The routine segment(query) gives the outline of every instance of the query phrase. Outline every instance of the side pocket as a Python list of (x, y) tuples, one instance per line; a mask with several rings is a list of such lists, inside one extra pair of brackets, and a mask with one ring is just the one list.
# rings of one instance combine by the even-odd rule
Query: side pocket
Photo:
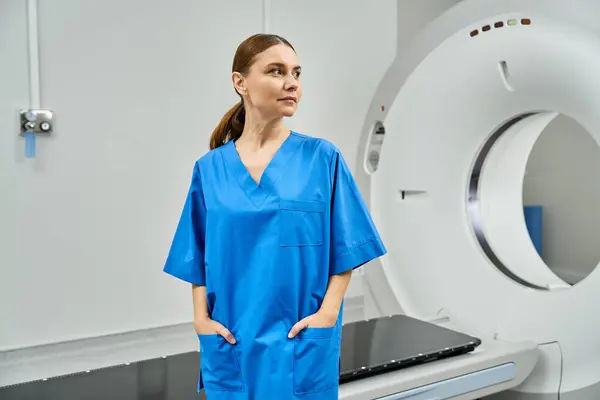
[(339, 384), (339, 339), (337, 333), (337, 325), (329, 328), (306, 328), (295, 338), (294, 345), (294, 365), (293, 375), (294, 393), (298, 395), (314, 393), (324, 391), (331, 389)]
[(219, 334), (212, 334), (208, 335), (198, 335), (200, 342), (200, 347), (201, 373), (199, 386), (203, 386), (208, 390), (231, 391), (245, 391), (245, 386), (243, 380), (241, 369), (236, 347), (228, 342)]
[(323, 245), (323, 236), (325, 207), (325, 203), (321, 201), (313, 201), (286, 199), (280, 199), (280, 233), (279, 238), (281, 246), (316, 246)]

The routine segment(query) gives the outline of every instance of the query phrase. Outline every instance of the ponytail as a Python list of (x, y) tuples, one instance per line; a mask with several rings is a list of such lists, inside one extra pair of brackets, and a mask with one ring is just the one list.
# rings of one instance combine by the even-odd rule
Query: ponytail
[(223, 145), (229, 141), (238, 139), (241, 135), (243, 131), (245, 122), (245, 110), (242, 102), (240, 101), (229, 110), (222, 118), (219, 124), (213, 132), (210, 138), (210, 145), (209, 143), (210, 150), (214, 149)]

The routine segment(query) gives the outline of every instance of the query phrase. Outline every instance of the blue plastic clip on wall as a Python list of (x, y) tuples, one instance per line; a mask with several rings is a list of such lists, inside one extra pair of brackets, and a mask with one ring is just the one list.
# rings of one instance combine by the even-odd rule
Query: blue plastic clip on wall
[(36, 153), (36, 135), (34, 132), (30, 131), (26, 131), (25, 134), (25, 157), (27, 158), (31, 158), (35, 157)]

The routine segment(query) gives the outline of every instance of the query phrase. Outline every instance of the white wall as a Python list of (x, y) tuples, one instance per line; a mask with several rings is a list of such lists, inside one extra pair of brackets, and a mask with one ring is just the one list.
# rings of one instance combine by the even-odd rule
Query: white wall
[(584, 127), (574, 120), (564, 115), (559, 115), (546, 128), (536, 143), (529, 158), (524, 183), (524, 204), (543, 205), (543, 222), (542, 257), (548, 266), (560, 277), (570, 283), (575, 283), (586, 277), (600, 263), (600, 247), (597, 242), (600, 232), (600, 213), (598, 209), (600, 202), (600, 185), (597, 180), (600, 175), (600, 147)]
[(331, 140), (340, 147), (350, 166), (354, 167), (359, 134), (372, 94), (396, 53), (396, 2), (392, 0), (348, 2), (231, 0), (208, 3), (190, 0), (162, 2), (127, 0), (39, 2), (39, 16), (42, 107), (55, 111), (55, 135), (39, 142), (37, 159), (24, 159), (24, 141), (18, 137), (18, 109), (28, 107), (26, 5), (23, 0), (3, 0), (0, 6), (0, 132), (0, 188), (0, 265), (3, 271), (0, 288), (0, 385), (197, 349), (191, 325), (192, 310), (190, 285), (172, 279), (161, 271), (183, 203), (194, 161), (207, 151), (209, 135), (220, 117), (237, 99), (230, 83), (230, 68), (235, 49), (242, 40), (265, 27), (288, 38), (296, 48), (304, 68), (304, 98), (297, 116), (288, 125), (299, 131)]

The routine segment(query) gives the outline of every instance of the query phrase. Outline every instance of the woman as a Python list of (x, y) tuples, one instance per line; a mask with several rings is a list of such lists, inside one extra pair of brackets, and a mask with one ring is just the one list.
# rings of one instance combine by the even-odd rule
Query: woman
[(291, 131), (285, 127), (283, 117), (293, 117), (302, 95), (301, 71), (294, 48), (284, 38), (274, 35), (258, 34), (248, 38), (238, 47), (233, 63), (232, 82), (242, 100), (225, 115), (210, 138), (210, 151), (195, 162), (191, 184), (164, 271), (192, 284), (194, 323), (201, 347), (201, 369), (197, 391), (205, 388), (208, 400), (293, 399), (337, 399), (343, 299), (353, 269), (381, 255), (386, 251), (347, 166), (338, 149), (327, 141)]

